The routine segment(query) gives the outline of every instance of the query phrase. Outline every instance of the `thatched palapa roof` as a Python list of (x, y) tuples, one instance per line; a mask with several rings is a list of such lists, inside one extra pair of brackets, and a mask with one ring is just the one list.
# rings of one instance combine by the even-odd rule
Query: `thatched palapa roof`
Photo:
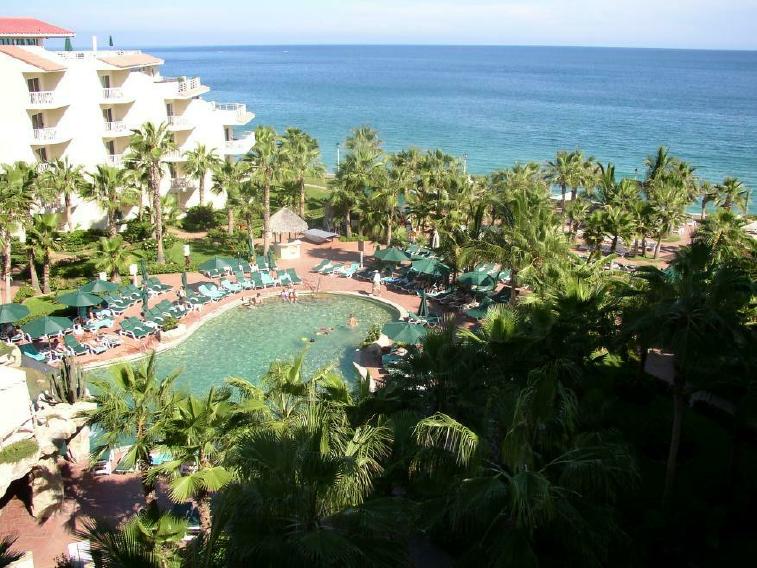
[(273, 233), (301, 233), (307, 231), (308, 227), (307, 223), (291, 210), (288, 208), (284, 207), (271, 216), (270, 221), (270, 228)]

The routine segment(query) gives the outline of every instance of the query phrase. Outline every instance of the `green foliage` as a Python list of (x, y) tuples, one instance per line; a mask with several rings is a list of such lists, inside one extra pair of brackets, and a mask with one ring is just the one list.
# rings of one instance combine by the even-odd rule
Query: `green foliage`
[(35, 291), (30, 285), (26, 284), (18, 289), (14, 297), (14, 302), (19, 303), (23, 303), (27, 299), (32, 297), (36, 295)]
[(35, 455), (39, 448), (39, 447), (35, 439), (27, 439), (12, 443), (0, 450), (0, 464), (12, 464), (31, 457)]
[(192, 232), (207, 231), (218, 226), (223, 222), (212, 207), (207, 206), (195, 206), (188, 209), (182, 221), (182, 228), (187, 231)]
[(105, 236), (105, 232), (99, 229), (93, 229), (83, 230), (79, 229), (61, 234), (61, 250), (65, 252), (79, 252), (95, 244), (100, 237)]
[(140, 243), (152, 237), (153, 231), (152, 225), (148, 219), (142, 219), (136, 218), (126, 222), (126, 229), (121, 234), (125, 241), (134, 244)]
[(341, 242), (353, 242), (366, 241), (370, 241), (371, 239), (365, 235), (361, 234), (353, 234), (349, 236), (344, 235), (340, 235), (338, 239), (340, 243)]
[(85, 398), (86, 394), (86, 380), (82, 371), (78, 364), (73, 357), (64, 357), (59, 373), (53, 373), (49, 375), (50, 394), (53, 400), (58, 403), (73, 404)]
[(381, 327), (376, 324), (372, 325), (362, 343), (360, 346), (365, 347), (375, 342), (380, 338), (381, 334)]
[(173, 330), (177, 328), (179, 324), (177, 319), (173, 317), (169, 316), (170, 317), (166, 317), (161, 325), (163, 331), (169, 331)]
[[(184, 264), (182, 263), (175, 262), (169, 259), (166, 263), (159, 263), (152, 261), (148, 262), (148, 274), (174, 274), (184, 272)], [(196, 265), (190, 265), (190, 270), (196, 269)]]

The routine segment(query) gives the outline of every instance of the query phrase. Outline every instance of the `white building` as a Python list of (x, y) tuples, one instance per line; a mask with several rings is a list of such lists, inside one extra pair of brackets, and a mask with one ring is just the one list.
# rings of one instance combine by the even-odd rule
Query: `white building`
[[(183, 169), (184, 153), (199, 144), (215, 149), (219, 156), (228, 159), (247, 153), (254, 144), (254, 132), (248, 132), (236, 137), (233, 128), (249, 123), (254, 117), (243, 104), (218, 104), (201, 98), (210, 90), (198, 77), (163, 78), (160, 73), (161, 59), (142, 52), (106, 49), (98, 51), (94, 37), (92, 51), (52, 51), (44, 48), (44, 38), (72, 38), (70, 31), (31, 18), (0, 18), (0, 164), (22, 161), (43, 163), (64, 157), (90, 171), (98, 164), (120, 165), (132, 131), (146, 122), (168, 123), (179, 149), (167, 157), (162, 193), (172, 193), (181, 207), (199, 204), (197, 181), (186, 176)], [(103, 215), (94, 204), (77, 200), (73, 212), (73, 225), (84, 228), (102, 223)], [(206, 200), (219, 207), (225, 198), (206, 191)], [(209, 190), (211, 183), (209, 174), (205, 186)]]

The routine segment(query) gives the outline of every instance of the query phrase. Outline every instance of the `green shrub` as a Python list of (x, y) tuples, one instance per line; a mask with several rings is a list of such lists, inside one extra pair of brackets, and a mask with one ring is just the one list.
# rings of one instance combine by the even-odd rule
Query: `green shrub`
[(92, 228), (87, 230), (75, 230), (61, 235), (61, 246), (63, 251), (72, 252), (76, 252), (81, 250), (89, 245), (96, 243), (99, 238), (106, 235), (106, 232), (100, 229), (96, 229)]
[(32, 439), (27, 439), (12, 443), (0, 450), (0, 464), (11, 463), (15, 463), (33, 456), (37, 453), (39, 447), (36, 441)]
[(73, 357), (64, 357), (60, 371), (49, 375), (50, 393), (54, 401), (61, 403), (73, 404), (85, 397), (86, 389), (86, 381), (80, 367)]
[(173, 317), (170, 316), (166, 317), (161, 325), (163, 331), (170, 331), (176, 329), (178, 326), (178, 321)]
[(189, 232), (193, 232), (206, 231), (219, 226), (218, 218), (215, 212), (211, 206), (196, 206), (188, 209), (184, 218), (181, 223), (183, 229)]
[(21, 303), (25, 300), (36, 295), (35, 290), (29, 285), (25, 284), (18, 289), (14, 297), (14, 302)]
[(147, 219), (140, 220), (138, 219), (132, 219), (126, 223), (126, 229), (121, 234), (125, 241), (132, 243), (138, 243), (152, 237), (153, 229), (152, 223)]
[[(148, 262), (148, 270), (149, 274), (166, 274), (179, 273), (183, 271), (184, 269), (183, 265), (170, 260), (165, 263)], [(191, 264), (190, 269), (191, 270), (195, 269)]]
[(343, 235), (339, 237), (339, 241), (342, 242), (356, 242), (362, 240), (366, 241), (370, 240), (369, 238), (364, 235), (353, 233), (352, 237), (348, 237)]
[(381, 328), (378, 324), (373, 324), (369, 330), (361, 346), (365, 347), (373, 343), (379, 339), (381, 335)]

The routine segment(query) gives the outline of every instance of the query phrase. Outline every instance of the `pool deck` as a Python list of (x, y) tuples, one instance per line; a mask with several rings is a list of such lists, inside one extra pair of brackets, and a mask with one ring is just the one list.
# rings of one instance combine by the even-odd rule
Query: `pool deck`
[[(95, 478), (88, 472), (86, 464), (71, 464), (60, 459), (65, 471), (65, 500), (59, 511), (42, 523), (38, 523), (29, 513), (21, 495), (10, 492), (0, 503), (0, 536), (11, 534), (18, 537), (14, 550), (32, 551), (36, 568), (54, 566), (56, 557), (64, 553), (68, 544), (75, 541), (72, 531), (80, 527), (80, 520), (90, 515), (117, 520), (125, 518), (135, 512), (142, 500), (138, 477), (134, 474), (114, 475)], [(317, 245), (303, 243), (301, 259), (278, 262), (283, 268), (295, 268), (304, 282), (296, 288), (303, 294), (317, 290), (321, 292), (352, 293), (366, 298), (371, 297), (371, 283), (335, 276), (319, 276), (309, 270), (324, 258), (340, 262), (359, 262), (358, 244), (335, 242), (331, 244)], [(124, 344), (100, 356), (81, 356), (78, 361), (90, 367), (141, 357), (153, 349), (163, 350), (174, 346), (181, 340), (160, 342), (153, 337), (140, 341), (124, 337)], [(206, 306), (201, 310), (190, 314), (180, 321), (187, 326), (186, 338), (205, 321), (235, 307), (246, 296), (256, 295), (258, 291), (247, 291)], [(397, 293), (383, 288), (379, 298), (400, 310), (417, 311), (421, 299), (415, 295)], [(360, 360), (359, 364), (368, 369), (373, 377), (380, 377), (380, 361)], [(158, 275), (161, 281), (177, 289), (180, 285), (180, 274)], [(142, 306), (138, 303), (116, 320), (115, 329), (103, 330), (111, 333), (118, 329), (120, 320), (127, 316), (138, 316)], [(280, 288), (269, 288), (260, 294), (270, 301), (279, 301)], [(199, 273), (188, 273), (189, 285), (208, 280)], [(176, 300), (175, 291), (158, 297)], [(366, 255), (373, 252), (373, 245), (368, 243)]]

